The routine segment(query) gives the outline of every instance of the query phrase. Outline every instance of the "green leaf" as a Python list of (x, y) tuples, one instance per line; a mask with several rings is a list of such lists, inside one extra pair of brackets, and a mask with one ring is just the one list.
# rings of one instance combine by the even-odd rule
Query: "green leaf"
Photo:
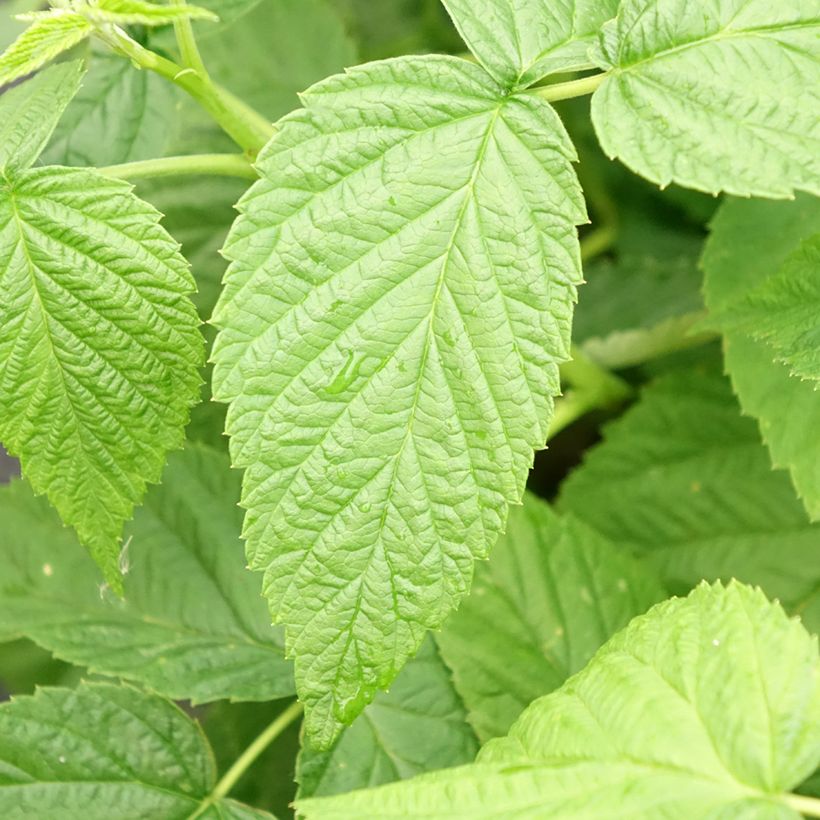
[(482, 741), (504, 734), (532, 700), (559, 687), (571, 675), (583, 668), (602, 644), (635, 617), (666, 596), (655, 575), (577, 520), (557, 517), (545, 502), (529, 494), (523, 507), (512, 509), (506, 533), (495, 547), (489, 563), (477, 565), (471, 592), (437, 638), (444, 658), (452, 669), (457, 687), (469, 710), (469, 719)]
[(256, 577), (246, 571), (238, 535), (241, 523), (238, 476), (230, 472), (227, 456), (202, 446), (172, 455), (160, 486), (152, 488), (126, 532), (128, 546), (122, 560), (125, 572), (123, 601), (100, 589), (100, 574), (69, 530), (62, 529), (54, 513), (20, 481), (0, 489), (0, 513), (5, 524), (0, 537), (0, 556), (5, 569), (0, 584), (0, 639), (26, 635), (61, 658), (103, 674), (133, 680), (171, 698), (205, 702), (221, 698), (241, 700), (267, 700), (290, 695), (294, 692), (291, 665), (284, 660), (282, 634), (271, 627)]
[(787, 792), (810, 774), (820, 761), (820, 665), (816, 641), (758, 591), (735, 583), (728, 587), (700, 585), (687, 599), (670, 599), (635, 620), (601, 649), (585, 670), (569, 680), (561, 689), (533, 703), (505, 738), (492, 741), (481, 751), (477, 763), (350, 795), (299, 802), (298, 807), (309, 820), (387, 818), (570, 818), (582, 820), (615, 816), (641, 820), (731, 817), (736, 820), (799, 820), (800, 814), (790, 806)]
[(4, 51), (19, 35), (26, 28), (26, 24), (16, 19), (17, 15), (32, 11), (41, 7), (39, 0), (6, 0), (3, 5), (3, 12), (0, 16), (0, 52)]
[(93, 49), (89, 70), (82, 87), (61, 119), (42, 158), (42, 164), (78, 166), (103, 166), (162, 156), (168, 143), (170, 126), (174, 119), (177, 99), (173, 86), (166, 80), (149, 71), (135, 69), (127, 60), (110, 52)]
[[(95, 25), (104, 24), (158, 26), (167, 25), (177, 20), (187, 19), (217, 21), (218, 17), (212, 11), (193, 5), (159, 5), (143, 0), (97, 0), (92, 3), (74, 2), (71, 7), (72, 13), (76, 13)], [(39, 21), (51, 19), (64, 15), (66, 11), (60, 7), (45, 11), (36, 11), (20, 15), (20, 19)]]
[[(726, 327), (723, 332), (725, 365), (744, 412), (758, 419), (762, 436), (770, 451), (774, 466), (789, 469), (794, 484), (812, 520), (820, 520), (820, 438), (815, 434), (820, 427), (820, 395), (814, 383), (793, 377), (788, 365), (774, 360), (780, 357), (770, 345), (742, 331)], [(704, 251), (703, 266), (705, 272), (704, 293), (707, 306), (721, 328), (720, 316), (745, 299), (780, 269), (802, 242), (820, 232), (820, 200), (806, 196), (783, 203), (730, 201), (724, 205), (711, 225), (712, 233)]]
[(575, 224), (585, 219), (582, 197), (570, 162), (575, 154), (559, 120), (549, 105), (531, 95), (505, 96), (481, 68), (453, 57), (422, 57), (368, 64), (326, 81), (304, 94), (306, 108), (284, 119), (256, 164), (262, 178), (240, 202), (241, 213), (224, 250), (232, 261), (213, 321), (222, 329), (215, 345), (215, 397), (231, 403), (228, 422), (233, 462), (246, 470), (243, 496), (250, 565), (266, 573), (264, 586), (275, 620), (287, 624), (288, 651), (296, 656), (297, 683), (314, 745), (326, 747), (416, 651), (427, 629), (440, 624), (469, 588), (473, 558), (484, 557), (504, 525), (508, 504), (519, 501), (535, 449), (543, 446), (558, 385), (558, 362), (567, 359), (571, 317), (580, 268)]
[(587, 52), (602, 25), (617, 13), (620, 0), (522, 0), (442, 0), (461, 35), (477, 59), (500, 84), (511, 88), (528, 86), (552, 73), (569, 71), (589, 66)]
[(796, 188), (820, 194), (820, 120), (816, 115), (816, 89), (820, 83), (820, 64), (816, 44), (819, 28), (816, 0), (744, 0), (703, 4), (680, 0), (623, 0), (617, 19), (605, 27), (594, 60), (610, 73), (593, 97), (592, 114), (598, 136), (607, 155), (621, 159), (633, 171), (663, 186), (673, 182), (711, 193), (723, 190), (734, 194), (789, 198)]
[(64, 52), (86, 39), (93, 32), (93, 27), (82, 15), (63, 9), (55, 9), (46, 16), (37, 18), (6, 50), (0, 57), (0, 86), (10, 83), (33, 72)]
[(81, 62), (75, 61), (54, 66), (45, 70), (21, 85), (7, 91), (0, 96), (0, 168), (25, 168), (34, 163), (48, 141), (61, 115), (78, 90), (84, 71)]
[(820, 264), (820, 234), (815, 234), (788, 257), (779, 271), (750, 292), (747, 297), (730, 306), (726, 315), (720, 317), (720, 321), (730, 328), (740, 330), (769, 344), (776, 352), (777, 360), (787, 364), (792, 375), (803, 379), (820, 380)]
[(305, 741), (296, 766), (300, 797), (325, 796), (409, 778), (421, 773), (472, 762), (479, 748), (475, 736), (466, 722), (464, 706), (454, 688), (450, 671), (440, 658), (432, 637), (428, 636), (415, 658), (409, 661), (387, 693), (380, 693), (351, 726), (346, 728), (330, 750), (316, 751)]
[(701, 579), (734, 578), (761, 585), (768, 595), (779, 598), (792, 612), (801, 612), (809, 628), (820, 632), (820, 609), (810, 617), (806, 608), (820, 604), (820, 569), (816, 559), (820, 535), (820, 526), (810, 524), (785, 473), (773, 470), (753, 420), (743, 417), (725, 379), (710, 374), (676, 373), (646, 388), (641, 399), (623, 418), (606, 427), (603, 443), (587, 453), (583, 466), (573, 472), (563, 486), (558, 508), (571, 511), (621, 547), (645, 556), (674, 591), (685, 592)]
[(217, 781), (212, 752), (199, 726), (176, 706), (160, 698), (127, 687), (82, 684), (76, 689), (41, 688), (32, 696), (19, 697), (0, 706), (0, 813), (5, 817), (26, 817), (97, 820), (151, 818), (182, 820), (195, 816), (208, 820), (269, 818), (273, 816), (228, 800), (207, 801)]
[(46, 493), (66, 524), (73, 526), (114, 587), (120, 584), (117, 560), (122, 527), (143, 495), (147, 483), (159, 480), (167, 452), (181, 445), (190, 408), (198, 399), (203, 345), (194, 306), (188, 297), (194, 283), (176, 245), (158, 223), (159, 214), (132, 194), (128, 184), (85, 170), (45, 168), (5, 174), (0, 181), (0, 327), (0, 438), (9, 451), (21, 459), (23, 472), (38, 493)]

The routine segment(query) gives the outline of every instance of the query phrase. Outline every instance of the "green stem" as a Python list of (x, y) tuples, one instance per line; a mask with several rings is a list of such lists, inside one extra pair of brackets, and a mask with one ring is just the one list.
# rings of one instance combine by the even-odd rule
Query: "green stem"
[(303, 708), (301, 703), (296, 701), (279, 714), (267, 728), (249, 745), (216, 785), (212, 792), (203, 801), (188, 820), (194, 820), (202, 815), (213, 805), (228, 795), (239, 780), (265, 749), (289, 726), (302, 715)]
[(788, 794), (783, 796), (783, 800), (789, 807), (807, 817), (820, 818), (820, 799), (794, 794)]
[[(208, 73), (203, 61), (196, 42), (192, 23), (189, 17), (175, 21), (174, 25), (176, 38), (182, 60), (185, 66), (194, 70), (204, 79), (210, 80)], [(186, 0), (171, 0), (172, 4), (179, 6), (186, 6)]]
[(546, 100), (551, 102), (578, 97), (593, 93), (600, 85), (606, 77), (607, 73), (600, 73), (570, 81), (532, 88), (529, 93), (536, 94)]
[(555, 408), (549, 431), (549, 439), (590, 411), (618, 406), (629, 398), (633, 391), (629, 384), (592, 361), (577, 347), (573, 346), (571, 350), (572, 359), (561, 366), (560, 372), (562, 384), (567, 383), (571, 386), (555, 404)]
[(169, 80), (184, 90), (202, 106), (249, 157), (253, 158), (274, 133), (274, 127), (269, 121), (245, 103), (192, 68), (185, 68), (143, 47), (118, 28), (114, 27), (106, 31), (99, 31), (97, 35), (113, 49), (131, 60), (137, 67), (152, 71)]
[(609, 223), (593, 230), (588, 233), (580, 243), (580, 249), (582, 262), (586, 263), (604, 253), (612, 247), (617, 235), (617, 230), (615, 224)]
[(246, 157), (240, 154), (201, 154), (203, 155), (175, 156), (120, 164), (99, 168), (99, 172), (113, 178), (132, 180), (137, 179), (199, 174), (236, 177), (253, 180), (257, 178), (257, 174)]

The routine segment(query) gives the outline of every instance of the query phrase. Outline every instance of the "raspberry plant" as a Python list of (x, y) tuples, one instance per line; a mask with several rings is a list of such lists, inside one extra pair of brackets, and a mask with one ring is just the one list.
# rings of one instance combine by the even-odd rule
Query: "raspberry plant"
[[(295, 768), (297, 815), (308, 818), (465, 817), (820, 818), (820, 662), (820, 523), (820, 15), (816, 0), (595, 0), (388, 0), (205, 0), (201, 6), (133, 0), (17, 0), (0, 36), (0, 439), (23, 473), (1, 491), (0, 637), (8, 669), (32, 659), (39, 688), (0, 705), (0, 812), (15, 818), (252, 818), (286, 810)], [(288, 756), (303, 713), (298, 760)]]

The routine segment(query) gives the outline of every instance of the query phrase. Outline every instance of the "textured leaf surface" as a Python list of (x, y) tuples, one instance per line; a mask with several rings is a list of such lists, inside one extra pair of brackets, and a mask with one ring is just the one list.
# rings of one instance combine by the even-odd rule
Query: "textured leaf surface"
[(465, 709), (453, 685), (450, 671), (440, 658), (432, 637), (428, 636), (415, 658), (409, 661), (387, 693), (379, 693), (352, 725), (346, 728), (331, 749), (323, 752), (314, 750), (308, 743), (301, 749), (297, 770), (300, 797), (332, 795), (409, 778), (421, 773), (472, 762), (478, 750), (476, 738), (466, 721)]
[(34, 163), (48, 141), (61, 115), (78, 90), (83, 74), (82, 63), (75, 61), (51, 67), (19, 86), (7, 91), (0, 96), (0, 168), (25, 168)]
[(792, 375), (802, 379), (820, 380), (820, 233), (804, 242), (785, 262), (779, 271), (750, 292), (748, 296), (730, 308), (727, 316), (722, 318), (730, 328), (735, 327), (769, 344), (774, 350), (778, 361), (786, 362)]
[(664, 378), (645, 390), (639, 403), (605, 431), (604, 442), (588, 453), (583, 464), (564, 482), (559, 508), (569, 510), (619, 545), (644, 555), (660, 572), (672, 590), (684, 592), (701, 579), (734, 578), (761, 585), (770, 596), (779, 598), (791, 611), (800, 612), (810, 629), (820, 631), (820, 569), (817, 558), (820, 547), (820, 526), (810, 524), (785, 472), (773, 470), (753, 420), (743, 417), (726, 381), (715, 375), (684, 373)]
[(76, 689), (41, 689), (33, 696), (21, 697), (0, 706), (0, 813), (7, 818), (60, 818), (64, 820), (137, 820), (143, 818), (186, 820), (203, 808), (197, 817), (213, 820), (272, 818), (270, 814), (230, 801), (218, 801), (206, 809), (203, 804), (217, 782), (212, 753), (198, 725), (171, 703), (128, 687), (82, 684)]
[[(744, 412), (756, 418), (775, 466), (789, 469), (795, 486), (813, 521), (820, 519), (820, 399), (815, 383), (792, 377), (788, 365), (772, 360), (780, 357), (769, 345), (740, 330), (724, 329), (724, 351), (725, 365)], [(704, 252), (704, 293), (707, 306), (720, 322), (720, 315), (743, 300), (777, 271), (805, 240), (820, 232), (820, 199), (804, 196), (791, 203), (729, 201), (721, 209), (711, 225), (712, 233)]]
[[(217, 21), (217, 17), (212, 11), (193, 5), (162, 5), (140, 0), (98, 0), (92, 3), (76, 2), (73, 7), (76, 12), (96, 24), (138, 25), (151, 26), (166, 25), (177, 20), (188, 19)], [(43, 16), (55, 14), (51, 11), (42, 13)], [(33, 13), (32, 17), (39, 16), (39, 13)]]
[(0, 87), (33, 72), (48, 62), (85, 39), (91, 34), (93, 27), (85, 18), (76, 13), (63, 10), (39, 18), (16, 39), (0, 57)]
[(536, 698), (558, 688), (571, 675), (583, 668), (603, 643), (632, 619), (666, 596), (655, 575), (577, 520), (559, 518), (538, 498), (528, 494), (523, 507), (512, 508), (506, 532), (495, 546), (489, 564), (478, 564), (470, 595), (447, 623), (438, 640), (443, 656), (454, 673), (455, 682), (469, 710), (469, 718), (482, 741), (505, 734), (518, 716)]
[(440, 624), (469, 586), (473, 558), (485, 556), (506, 520), (507, 504), (519, 500), (535, 449), (544, 444), (558, 382), (557, 364), (567, 356), (573, 300), (580, 272), (575, 224), (584, 219), (583, 201), (570, 163), (574, 150), (551, 107), (530, 96), (505, 96), (480, 67), (452, 58), (424, 57), (369, 64), (315, 86), (305, 96), (307, 108), (286, 118), (257, 163), (262, 178), (246, 195), (225, 252), (232, 261), (214, 320), (222, 329), (215, 346), (215, 396), (231, 403), (228, 420), (234, 464), (246, 468), (243, 498), (250, 564), (265, 573), (265, 589), (276, 620), (285, 623), (310, 732), (317, 746), (326, 746), (416, 651), (427, 628)]
[(61, 119), (42, 158), (42, 164), (81, 166), (104, 166), (161, 156), (164, 152), (174, 118), (176, 95), (172, 85), (152, 72), (135, 69), (128, 60), (109, 52), (93, 50), (89, 72), (84, 79), (82, 87)]
[(816, 46), (820, 25), (816, 0), (729, 0), (707, 4), (678, 0), (623, 0), (617, 19), (605, 27), (595, 59), (599, 66), (612, 72), (593, 96), (592, 115), (602, 147), (610, 157), (618, 157), (634, 171), (661, 185), (673, 182), (704, 191), (787, 198), (797, 189), (820, 193), (820, 120), (817, 116), (820, 82), (820, 55)]
[(239, 495), (239, 478), (230, 472), (227, 456), (204, 447), (194, 447), (172, 456), (160, 486), (152, 488), (127, 531), (128, 547), (123, 559), (126, 570), (123, 601), (100, 589), (100, 578), (93, 563), (69, 531), (62, 528), (53, 512), (20, 481), (0, 489), (0, 509), (6, 525), (0, 535), (0, 549), (4, 570), (0, 585), (0, 640), (25, 635), (60, 657), (100, 673), (137, 681), (168, 697), (201, 702), (224, 698), (240, 700), (268, 700), (290, 695), (294, 691), (291, 664), (284, 660), (282, 634), (271, 626), (256, 577), (246, 571), (238, 535), (242, 515), (235, 505)]
[(788, 620), (778, 605), (769, 603), (760, 592), (734, 583), (727, 588), (702, 585), (687, 598), (669, 600), (636, 619), (602, 648), (588, 666), (558, 691), (534, 702), (505, 738), (493, 741), (481, 751), (477, 764), (428, 775), (403, 783), (299, 804), (309, 820), (387, 818), (598, 818), (627, 817), (631, 820), (730, 818), (734, 820), (798, 820), (800, 814), (787, 806), (783, 795), (812, 772), (820, 760), (820, 669), (816, 643), (797, 622)]
[(180, 445), (191, 405), (198, 399), (203, 344), (195, 309), (188, 296), (194, 284), (176, 245), (158, 223), (158, 213), (131, 194), (129, 185), (83, 169), (45, 168), (4, 175), (0, 181), (0, 327), (0, 441), (22, 461), (23, 472), (37, 492), (45, 492), (65, 522), (74, 527), (113, 585), (118, 585), (117, 558), (122, 527), (149, 483), (159, 479), (167, 451)]
[(618, 10), (619, 0), (442, 0), (470, 49), (493, 77), (506, 87), (526, 87), (551, 73), (576, 69), (589, 65), (587, 51), (604, 23), (614, 17)]

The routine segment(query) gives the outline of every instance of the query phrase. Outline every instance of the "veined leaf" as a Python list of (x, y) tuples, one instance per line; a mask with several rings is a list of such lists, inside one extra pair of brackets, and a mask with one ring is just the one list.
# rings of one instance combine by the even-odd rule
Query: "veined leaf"
[(37, 18), (7, 49), (0, 57), (0, 87), (33, 72), (48, 62), (87, 38), (93, 30), (92, 24), (81, 15), (64, 9), (54, 9), (46, 16)]
[(79, 92), (60, 120), (42, 157), (42, 164), (81, 166), (103, 166), (145, 159), (162, 155), (168, 142), (177, 99), (173, 86), (166, 80), (149, 71), (135, 69), (129, 61), (110, 52), (92, 49), (90, 67)]
[(16, 88), (12, 88), (0, 96), (0, 168), (24, 168), (33, 164), (47, 143), (61, 115), (78, 90), (84, 71), (81, 62), (73, 61), (50, 67)]
[(439, 645), (468, 708), (470, 720), (482, 741), (505, 734), (518, 716), (534, 699), (559, 687), (571, 675), (583, 668), (603, 643), (632, 619), (666, 596), (656, 576), (585, 525), (569, 517), (560, 518), (539, 498), (528, 494), (523, 508), (512, 508), (505, 535), (495, 547), (489, 563), (477, 565), (471, 593), (438, 636)]
[(0, 537), (0, 554), (5, 568), (0, 585), (0, 641), (24, 635), (64, 659), (103, 674), (140, 682), (168, 697), (202, 703), (216, 699), (267, 700), (288, 696), (294, 692), (291, 664), (284, 660), (282, 632), (271, 627), (257, 578), (246, 571), (238, 535), (241, 523), (238, 477), (230, 473), (227, 456), (204, 447), (189, 447), (185, 452), (172, 455), (160, 486), (152, 488), (126, 531), (127, 548), (122, 560), (125, 572), (123, 600), (100, 590), (100, 577), (94, 565), (69, 531), (62, 529), (55, 515), (21, 481), (0, 489), (0, 510), (6, 525)]
[(623, 0), (617, 19), (604, 28), (598, 50), (592, 55), (600, 67), (611, 72), (593, 96), (592, 115), (604, 152), (623, 161), (630, 169), (663, 186), (673, 182), (708, 192), (726, 191), (733, 194), (788, 198), (796, 188), (820, 194), (820, 120), (817, 116), (820, 61), (816, 43), (820, 27), (815, 0), (734, 0), (705, 4), (679, 0)]
[(779, 598), (791, 612), (800, 612), (810, 629), (820, 632), (820, 569), (817, 558), (820, 541), (820, 525), (811, 525), (785, 472), (774, 471), (753, 420), (743, 417), (726, 380), (715, 375), (683, 372), (671, 375), (646, 388), (640, 401), (619, 420), (606, 427), (603, 443), (588, 453), (582, 466), (573, 472), (563, 486), (558, 508), (569, 510), (622, 547), (641, 554), (659, 572), (673, 591), (684, 592), (702, 579), (733, 578), (761, 585), (768, 595)]
[(726, 368), (744, 411), (758, 420), (762, 436), (770, 451), (774, 466), (789, 469), (794, 484), (813, 521), (820, 519), (820, 397), (813, 382), (800, 380), (791, 375), (789, 366), (780, 362), (777, 352), (768, 344), (741, 330), (723, 327), (720, 317), (735, 305), (741, 303), (779, 269), (802, 242), (820, 232), (820, 199), (804, 196), (791, 203), (729, 201), (721, 209), (711, 225), (711, 234), (703, 255), (705, 301), (724, 332), (724, 354)]
[(820, 762), (820, 665), (816, 641), (758, 591), (735, 583), (727, 587), (702, 585), (687, 598), (668, 600), (635, 620), (601, 649), (584, 671), (570, 679), (560, 690), (533, 703), (505, 738), (492, 741), (481, 751), (477, 763), (350, 795), (302, 801), (297, 805), (309, 820), (368, 820), (372, 818), (570, 818), (582, 820), (615, 816), (641, 820), (731, 817), (735, 820), (799, 820), (800, 812), (791, 806), (788, 791), (809, 775)]
[(409, 778), (421, 773), (472, 762), (478, 750), (475, 735), (467, 723), (464, 706), (453, 685), (450, 671), (440, 658), (432, 637), (428, 636), (415, 658), (408, 662), (388, 692), (378, 694), (375, 699), (352, 724), (344, 730), (331, 749), (323, 752), (314, 750), (304, 738), (297, 765), (300, 797), (332, 795)]
[(815, 234), (789, 256), (779, 271), (750, 292), (747, 297), (732, 305), (720, 321), (730, 329), (737, 329), (765, 342), (776, 352), (777, 360), (787, 364), (792, 375), (803, 379), (820, 380), (820, 274), (820, 234)]
[(505, 95), (481, 68), (456, 58), (423, 57), (369, 64), (323, 82), (305, 94), (306, 108), (284, 119), (257, 163), (262, 178), (244, 198), (225, 252), (232, 261), (213, 321), (222, 328), (215, 347), (215, 396), (231, 403), (228, 420), (234, 464), (246, 468), (243, 497), (250, 566), (266, 573), (264, 586), (276, 621), (284, 623), (313, 742), (324, 748), (419, 647), (426, 629), (440, 624), (468, 589), (474, 557), (485, 557), (506, 520), (507, 504), (519, 501), (534, 449), (543, 446), (558, 385), (557, 363), (567, 358), (572, 308), (581, 271), (575, 225), (586, 217), (571, 163), (574, 153), (559, 119), (547, 104), (531, 95)]
[(620, 0), (442, 0), (464, 40), (481, 63), (498, 82), (507, 87), (526, 87), (552, 73), (589, 66), (587, 51), (604, 23), (617, 15)]
[(151, 818), (182, 820), (195, 816), (207, 820), (273, 820), (272, 815), (222, 798), (205, 804), (217, 782), (211, 749), (198, 725), (172, 703), (128, 687), (82, 684), (76, 689), (47, 688), (0, 705), (0, 815), (10, 818), (53, 818), (97, 820)]
[(44, 168), (4, 174), (0, 181), (0, 328), (0, 441), (21, 460), (24, 474), (38, 493), (45, 492), (65, 522), (74, 527), (114, 587), (121, 585), (117, 563), (122, 526), (142, 497), (147, 483), (159, 480), (167, 452), (181, 445), (189, 410), (198, 398), (203, 344), (194, 307), (188, 296), (195, 286), (176, 244), (158, 224), (159, 214), (132, 194), (128, 185), (87, 170)]

